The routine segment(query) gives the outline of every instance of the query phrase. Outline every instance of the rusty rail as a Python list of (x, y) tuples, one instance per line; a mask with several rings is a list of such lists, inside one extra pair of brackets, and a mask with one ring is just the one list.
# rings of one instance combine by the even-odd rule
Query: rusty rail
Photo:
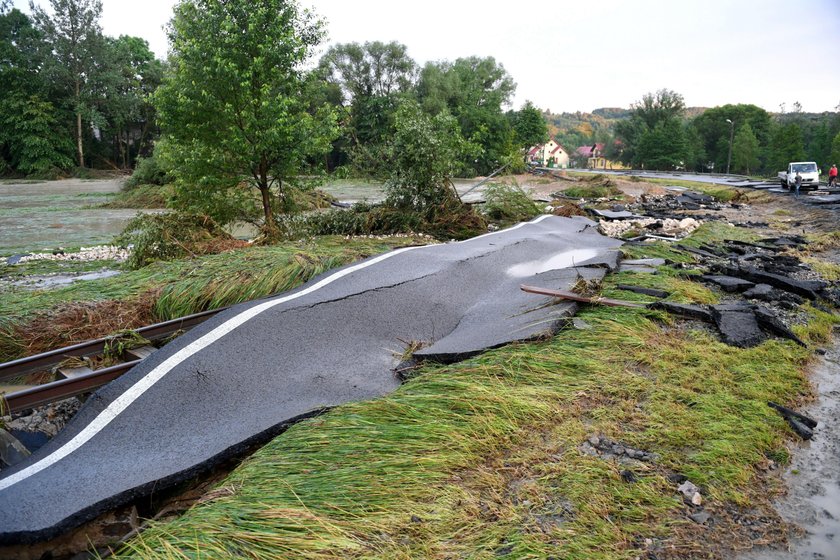
[[(0, 396), (0, 414), (10, 414), (93, 391), (118, 377), (139, 363), (142, 360), (133, 360), (84, 374), (36, 386)], [(83, 358), (101, 354), (115, 337), (111, 336), (85, 342), (0, 364), (0, 380), (17, 377), (35, 372), (50, 370), (68, 358), (74, 357)], [(227, 308), (223, 307), (135, 329), (135, 333), (150, 341), (161, 340), (181, 330), (189, 330)]]

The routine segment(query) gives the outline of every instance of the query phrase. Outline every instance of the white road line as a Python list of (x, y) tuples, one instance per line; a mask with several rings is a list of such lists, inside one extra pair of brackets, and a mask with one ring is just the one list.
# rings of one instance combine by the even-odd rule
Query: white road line
[[(115, 419), (135, 401), (179, 364), (256, 316), (271, 308), (314, 292), (348, 275), (408, 251), (425, 247), (424, 246), (398, 249), (342, 270), (297, 293), (271, 300), (250, 308), (229, 319), (211, 331), (186, 346), (168, 358), (113, 401), (107, 407), (73, 438), (47, 456), (20, 471), (0, 480), (0, 492), (48, 468), (72, 453), (90, 440)], [(552, 216), (544, 215), (530, 222), (523, 222), (511, 228), (490, 233), (467, 240), (471, 241), (500, 233), (512, 231), (528, 224), (534, 224)]]

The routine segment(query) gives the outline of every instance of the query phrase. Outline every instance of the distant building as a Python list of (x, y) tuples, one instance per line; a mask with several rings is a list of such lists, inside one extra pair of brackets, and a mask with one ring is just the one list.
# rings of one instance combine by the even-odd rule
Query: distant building
[(553, 140), (549, 140), (546, 144), (534, 146), (528, 150), (526, 159), (528, 164), (536, 164), (544, 167), (567, 168), (569, 165), (569, 155), (564, 148)]
[(575, 151), (575, 159), (578, 165), (584, 165), (590, 169), (605, 169), (622, 168), (621, 165), (606, 158), (604, 151), (604, 143), (595, 143), (591, 145), (578, 147)]

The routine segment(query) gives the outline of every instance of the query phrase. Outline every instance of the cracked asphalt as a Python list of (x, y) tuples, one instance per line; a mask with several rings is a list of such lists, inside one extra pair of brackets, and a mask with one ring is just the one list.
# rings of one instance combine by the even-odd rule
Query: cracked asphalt
[(395, 390), (401, 383), (394, 371), (409, 340), (425, 343), (416, 356), (450, 362), (514, 341), (531, 339), (556, 331), (577, 309), (573, 302), (552, 305), (551, 298), (520, 292), (521, 283), (568, 290), (579, 278), (599, 278), (617, 265), (619, 241), (600, 236), (589, 219), (544, 216), (532, 222), (463, 242), (398, 250), (326, 274), (289, 293), (232, 307), (171, 343), (92, 396), (63, 432), (23, 463), (3, 473), (0, 483), (0, 544), (16, 544), (50, 539), (108, 510), (187, 480), (238, 454), (251, 445), (271, 438), (296, 421), (342, 403), (375, 398)]

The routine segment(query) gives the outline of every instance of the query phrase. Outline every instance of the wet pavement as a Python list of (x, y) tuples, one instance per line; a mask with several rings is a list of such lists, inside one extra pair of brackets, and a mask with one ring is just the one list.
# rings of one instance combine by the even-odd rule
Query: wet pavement
[(754, 550), (747, 554), (739, 556), (739, 560), (825, 560), (840, 558), (840, 343), (835, 343), (815, 367), (810, 379), (819, 396), (816, 401), (799, 411), (819, 421), (812, 441), (796, 445), (793, 449), (793, 460), (783, 476), (789, 492), (776, 505), (776, 509), (785, 520), (801, 527), (806, 533), (805, 537), (792, 539), (787, 550), (770, 549)]

